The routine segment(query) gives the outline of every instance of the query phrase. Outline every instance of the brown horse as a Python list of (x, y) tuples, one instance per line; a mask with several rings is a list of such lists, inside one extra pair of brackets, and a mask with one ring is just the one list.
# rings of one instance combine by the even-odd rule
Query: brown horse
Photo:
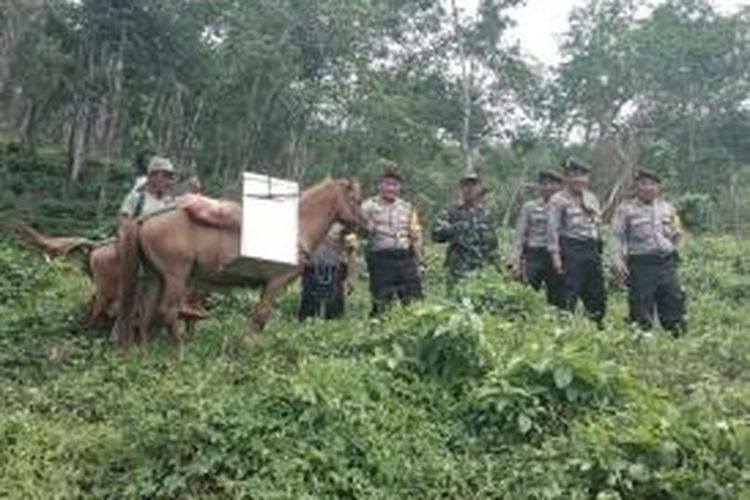
[[(304, 191), (300, 197), (298, 235), (300, 258), (296, 268), (274, 274), (267, 278), (230, 275), (223, 269), (239, 255), (240, 243), (239, 222), (240, 206), (231, 202), (222, 202), (226, 208), (224, 221), (217, 220), (212, 224), (197, 220), (185, 208), (160, 214), (145, 221), (140, 225), (128, 222), (121, 226), (120, 252), (122, 284), (119, 297), (121, 308), (115, 330), (122, 345), (129, 346), (132, 342), (136, 304), (143, 304), (143, 320), (139, 326), (140, 342), (145, 345), (150, 325), (157, 314), (161, 314), (170, 333), (181, 350), (182, 338), (177, 321), (177, 310), (191, 280), (214, 285), (248, 286), (263, 285), (261, 297), (250, 318), (253, 329), (258, 332), (263, 329), (271, 311), (273, 302), (300, 274), (305, 262), (335, 221), (339, 221), (348, 226), (361, 225), (359, 186), (350, 179), (327, 179)], [(137, 272), (141, 258), (159, 277), (160, 285), (150, 297), (138, 297)]]
[(11, 226), (33, 245), (41, 249), (43, 253), (51, 257), (65, 257), (80, 251), (87, 258), (83, 269), (92, 279), (94, 286), (94, 291), (89, 302), (88, 310), (85, 320), (85, 328), (89, 329), (93, 327), (98, 319), (105, 314), (115, 317), (113, 309), (118, 296), (119, 286), (119, 262), (115, 244), (113, 240), (97, 242), (81, 237), (51, 237), (47, 236), (20, 220), (13, 220)]
[[(84, 330), (92, 330), (100, 319), (105, 318), (116, 319), (119, 307), (118, 303), (120, 283), (120, 262), (115, 239), (95, 241), (83, 237), (47, 236), (26, 223), (16, 219), (10, 222), (11, 227), (15, 230), (26, 240), (38, 248), (46, 255), (53, 258), (65, 257), (79, 253), (86, 259), (82, 269), (92, 280), (94, 289), (87, 307), (87, 312), (82, 321)], [(180, 311), (180, 317), (184, 320), (187, 330), (191, 332), (197, 319)]]

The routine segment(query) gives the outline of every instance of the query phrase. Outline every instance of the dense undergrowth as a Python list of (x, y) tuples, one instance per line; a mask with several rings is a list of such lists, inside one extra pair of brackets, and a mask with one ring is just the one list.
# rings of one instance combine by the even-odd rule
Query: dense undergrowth
[(676, 341), (658, 331), (645, 336), (623, 325), (623, 296), (615, 293), (607, 329), (599, 333), (584, 318), (562, 315), (546, 308), (538, 295), (493, 273), (466, 282), (455, 300), (445, 298), (436, 285), (429, 300), (378, 321), (365, 320), (366, 298), (361, 289), (353, 299), (349, 320), (298, 324), (290, 319), (296, 294), (287, 295), (264, 337), (253, 342), (243, 333), (247, 294), (211, 297), (211, 319), (201, 324), (180, 360), (173, 357), (170, 342), (162, 334), (147, 352), (123, 352), (107, 344), (101, 334), (86, 338), (78, 332), (77, 321), (88, 285), (74, 264), (47, 261), (7, 239), (0, 246), (0, 498), (310, 498), (314, 497), (377, 498), (740, 498), (750, 490), (750, 358), (750, 322), (746, 310), (750, 264), (743, 247), (728, 238), (708, 237), (691, 241), (684, 253), (683, 270), (690, 298), (690, 334)]
[[(296, 293), (285, 296), (262, 339), (247, 338), (244, 315), (253, 293), (211, 296), (210, 315), (188, 342), (182, 360), (175, 357), (169, 341), (161, 334), (147, 351), (124, 352), (106, 343), (104, 331), (85, 337), (78, 326), (90, 286), (75, 262), (48, 261), (7, 235), (1, 235), (0, 250), (0, 498), (588, 498), (750, 498), (750, 319), (745, 309), (750, 297), (750, 242), (724, 237), (691, 237), (683, 251), (682, 272), (689, 299), (690, 333), (675, 341), (658, 330), (647, 336), (626, 326), (623, 291), (612, 293), (606, 331), (598, 331), (584, 319), (548, 309), (539, 295), (492, 272), (467, 281), (449, 298), (443, 291), (438, 254), (430, 264), (427, 301), (377, 321), (367, 321), (366, 282), (359, 284), (346, 321), (295, 323)], [(94, 218), (101, 192), (90, 183), (64, 188), (57, 159), (6, 152), (0, 160), (0, 213), (20, 212), (48, 231), (106, 235), (108, 217)], [(112, 170), (103, 214), (109, 214), (129, 183), (127, 167)]]

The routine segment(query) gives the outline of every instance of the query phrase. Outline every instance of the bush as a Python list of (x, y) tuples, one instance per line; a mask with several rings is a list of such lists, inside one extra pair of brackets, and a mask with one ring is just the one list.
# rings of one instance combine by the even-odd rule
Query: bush
[(714, 226), (715, 205), (708, 194), (700, 193), (684, 193), (678, 199), (676, 204), (678, 213), (684, 226), (689, 229), (697, 231), (706, 230)]
[[(211, 316), (188, 342), (182, 359), (175, 359), (170, 341), (159, 338), (145, 351), (122, 352), (101, 338), (80, 336), (75, 315), (87, 296), (87, 283), (76, 266), (60, 261), (48, 262), (24, 248), (0, 240), (0, 408), (0, 497), (29, 498), (279, 498), (345, 497), (352, 498), (740, 498), (748, 491), (750, 388), (750, 320), (742, 307), (742, 284), (750, 271), (742, 245), (729, 238), (705, 237), (688, 239), (681, 271), (691, 299), (690, 333), (677, 341), (659, 333), (636, 337), (615, 318), (601, 333), (585, 318), (550, 311), (538, 294), (491, 272), (461, 282), (454, 296), (439, 295), (377, 319), (364, 319), (366, 299), (360, 290), (345, 321), (297, 323), (291, 294), (260, 339), (247, 339), (244, 318), (252, 293), (210, 296)], [(624, 316), (624, 295), (616, 291), (611, 297), (612, 317)]]

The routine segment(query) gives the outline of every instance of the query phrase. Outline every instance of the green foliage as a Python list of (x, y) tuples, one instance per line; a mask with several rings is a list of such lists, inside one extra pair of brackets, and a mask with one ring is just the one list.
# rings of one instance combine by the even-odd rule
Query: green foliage
[(467, 412), (467, 423), (486, 445), (492, 446), (538, 439), (547, 434), (565, 431), (570, 423), (590, 409), (602, 411), (613, 409), (622, 401), (629, 380), (618, 372), (618, 368), (614, 363), (598, 361), (586, 347), (586, 341), (583, 337), (575, 338), (562, 336), (545, 346), (534, 343), (523, 345), (521, 352), (516, 352), (506, 364), (489, 375), (471, 396)]
[(402, 329), (392, 347), (392, 354), (384, 359), (386, 366), (393, 368), (408, 368), (420, 375), (440, 382), (449, 386), (459, 386), (483, 375), (491, 365), (493, 355), (484, 336), (484, 324), (481, 317), (466, 307), (456, 308), (443, 305), (416, 306), (406, 317), (394, 316), (392, 326), (397, 332)]
[(521, 319), (542, 313), (546, 306), (539, 299), (538, 295), (529, 288), (518, 282), (505, 279), (495, 272), (484, 271), (476, 274), (471, 278), (458, 283), (453, 295), (469, 305), (478, 312), (487, 313)]
[(65, 156), (59, 148), (38, 149), (34, 151), (12, 145), (4, 145), (0, 151), (0, 179), (8, 180), (0, 189), (0, 222), (9, 217), (21, 217), (38, 225), (51, 234), (103, 237), (112, 235), (115, 218), (123, 197), (133, 185), (133, 170), (126, 164), (109, 165), (106, 179), (100, 171), (105, 164), (96, 160), (89, 160), (91, 170), (84, 172), (81, 183), (66, 183)]
[(683, 193), (677, 200), (676, 206), (682, 222), (687, 228), (700, 231), (712, 227), (714, 212), (714, 204), (709, 195), (704, 193)]
[(600, 333), (583, 317), (558, 314), (544, 306), (542, 297), (491, 272), (461, 283), (450, 298), (438, 293), (426, 301), (377, 320), (364, 320), (366, 299), (359, 291), (352, 300), (349, 320), (295, 323), (288, 311), (274, 319), (263, 339), (247, 339), (244, 314), (250, 294), (210, 297), (211, 318), (199, 326), (182, 359), (175, 359), (167, 336), (158, 336), (148, 351), (121, 352), (100, 339), (80, 337), (73, 313), (86, 298), (87, 288), (76, 267), (42, 259), (6, 240), (0, 244), (3, 279), (0, 283), (0, 377), (0, 497), (297, 498), (324, 497), (675, 498), (740, 498), (749, 487), (750, 434), (747, 429), (750, 394), (749, 322), (742, 308), (737, 283), (750, 277), (744, 246), (729, 238), (706, 237), (688, 239), (681, 266), (690, 298), (690, 334), (676, 341), (658, 331), (638, 337), (620, 323), (625, 297), (615, 291), (609, 327)]

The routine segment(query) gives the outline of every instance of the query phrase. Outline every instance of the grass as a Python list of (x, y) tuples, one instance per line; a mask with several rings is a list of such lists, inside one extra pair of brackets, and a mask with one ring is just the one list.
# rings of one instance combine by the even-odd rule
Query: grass
[(17, 498), (356, 498), (742, 498), (749, 489), (750, 322), (743, 307), (750, 270), (745, 245), (722, 236), (690, 240), (684, 254), (683, 272), (690, 299), (690, 334), (676, 341), (658, 330), (646, 336), (624, 324), (623, 291), (613, 293), (607, 329), (600, 333), (583, 318), (551, 311), (535, 293), (492, 272), (464, 283), (458, 300), (444, 297), (436, 264), (429, 280), (431, 293), (426, 301), (377, 321), (366, 320), (367, 300), (364, 281), (350, 303), (350, 314), (343, 322), (294, 322), (295, 292), (285, 297), (262, 339), (251, 343), (245, 334), (246, 292), (210, 298), (211, 318), (200, 325), (180, 361), (173, 357), (170, 342), (161, 334), (147, 351), (121, 352), (99, 337), (85, 338), (78, 333), (76, 319), (87, 294), (87, 283), (73, 264), (48, 262), (7, 240), (0, 243), (0, 408), (0, 497)]

